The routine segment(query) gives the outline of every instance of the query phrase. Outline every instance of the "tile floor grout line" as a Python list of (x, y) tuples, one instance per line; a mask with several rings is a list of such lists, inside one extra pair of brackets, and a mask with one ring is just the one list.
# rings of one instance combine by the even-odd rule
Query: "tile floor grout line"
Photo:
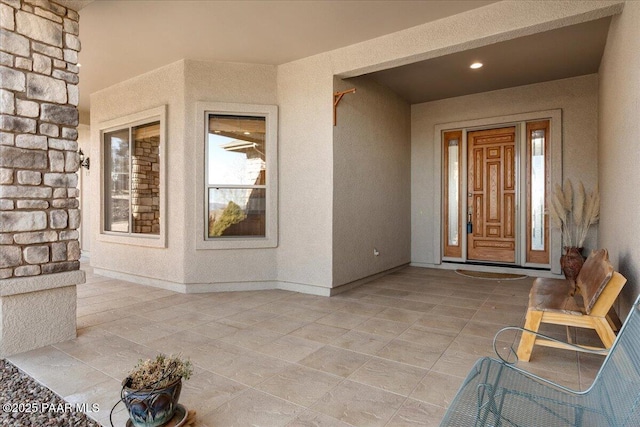
[[(383, 425), (392, 425), (405, 406), (412, 402), (441, 410), (448, 401), (421, 391), (420, 397), (412, 397), (430, 375), (447, 382), (464, 379), (450, 373), (454, 367), (461, 366), (489, 351), (489, 337), (475, 332), (514, 323), (509, 320), (518, 317), (521, 325), (526, 309), (524, 302), (526, 282), (477, 286), (473, 281), (452, 280), (449, 272), (408, 267), (401, 272), (388, 275), (329, 299), (285, 291), (255, 291), (186, 295), (150, 287), (143, 287), (120, 280), (101, 279), (98, 275), (88, 274), (87, 293), (77, 299), (79, 306), (84, 308), (80, 330), (96, 330), (137, 346), (152, 354), (167, 345), (196, 350), (199, 369), (211, 378), (236, 384), (239, 390), (221, 394), (207, 407), (208, 423), (213, 422), (222, 406), (243, 396), (250, 390), (303, 408), (289, 424), (306, 412), (323, 417), (332, 417), (327, 413), (310, 409), (336, 388), (350, 384), (394, 396), (400, 403)], [(118, 293), (141, 289), (149, 292), (134, 293), (140, 300), (130, 306), (153, 305), (158, 308), (133, 313), (149, 320), (149, 325), (160, 325), (166, 320), (159, 315), (166, 309), (199, 313), (181, 323), (176, 320), (176, 331), (149, 340), (134, 327), (118, 326), (117, 321), (128, 316), (124, 306), (91, 313), (94, 308), (117, 305)], [(298, 369), (310, 370), (337, 380), (336, 384), (306, 407), (258, 388), (264, 384), (278, 384), (279, 376), (287, 383), (286, 371)], [(207, 360), (207, 349), (210, 345), (223, 351), (233, 351), (249, 360), (256, 356), (265, 361), (263, 379), (251, 378), (241, 373), (242, 382), (231, 377), (250, 367), (254, 362), (224, 370), (215, 360)], [(300, 363), (323, 349), (350, 355), (363, 362), (343, 376)], [(531, 366), (551, 373), (573, 371), (562, 375), (570, 381), (585, 382), (589, 366), (578, 357), (557, 357), (551, 352), (552, 358)], [(399, 352), (405, 344), (415, 348), (426, 348), (435, 358), (421, 365), (400, 353), (396, 356), (389, 349)], [(402, 367), (397, 375), (376, 383), (376, 364), (369, 378), (367, 366), (373, 363)], [(72, 348), (54, 347), (59, 351), (113, 380), (120, 380), (93, 366), (90, 359), (71, 356)], [(283, 353), (288, 347), (294, 348), (299, 341), (302, 345), (299, 351), (302, 356), (295, 360)], [(402, 386), (413, 383), (404, 376), (407, 372), (422, 373), (410, 390)], [(99, 346), (103, 337), (88, 340)], [(216, 306), (221, 308), (223, 316), (216, 316)], [(211, 336), (206, 335), (207, 325), (212, 325)], [(461, 317), (449, 316), (457, 308)], [(194, 310), (194, 304), (210, 311)], [(438, 291), (445, 284), (451, 291)], [(233, 342), (234, 333), (243, 340)], [(286, 322), (291, 322), (293, 329), (286, 328)], [(462, 291), (454, 295), (456, 285)], [(79, 346), (85, 341), (78, 335)], [(273, 320), (269, 327), (262, 323)], [(480, 352), (472, 346), (482, 346)], [(395, 391), (385, 388), (388, 383)], [(310, 326), (305, 334), (300, 331)], [(384, 335), (376, 334), (382, 328)], [(339, 323), (342, 315), (346, 322)], [(190, 338), (184, 341), (185, 332)]]

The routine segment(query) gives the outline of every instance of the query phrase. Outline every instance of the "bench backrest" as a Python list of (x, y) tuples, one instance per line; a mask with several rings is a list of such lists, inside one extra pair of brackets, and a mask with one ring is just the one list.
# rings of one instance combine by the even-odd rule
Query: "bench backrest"
[(640, 426), (640, 296), (634, 304), (629, 314), (593, 383), (587, 394), (592, 399), (596, 399), (609, 418), (611, 427)]
[[(592, 252), (584, 263), (576, 279), (576, 284), (582, 296), (586, 313), (590, 315), (593, 309), (601, 295), (608, 286), (614, 272), (614, 268), (610, 263), (608, 257), (608, 253), (606, 249), (600, 249)], [(605, 316), (617, 296), (617, 292), (611, 300), (611, 304), (607, 307), (605, 313), (594, 313), (594, 315)]]

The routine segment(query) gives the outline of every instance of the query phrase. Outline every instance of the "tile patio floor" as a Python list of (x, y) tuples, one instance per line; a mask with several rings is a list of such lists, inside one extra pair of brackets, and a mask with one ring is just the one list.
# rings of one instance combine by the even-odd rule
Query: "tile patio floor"
[[(408, 267), (335, 297), (326, 298), (279, 290), (186, 295), (95, 275), (90, 266), (83, 264), (88, 282), (78, 286), (78, 339), (9, 357), (10, 361), (72, 403), (99, 403), (100, 410), (88, 415), (109, 427), (109, 411), (119, 398), (120, 382), (140, 358), (152, 357), (159, 352), (184, 354), (197, 366), (191, 380), (184, 382), (181, 403), (197, 412), (198, 426), (218, 427), (225, 426), (436, 426), (468, 370), (479, 356), (493, 355), (492, 337), (502, 326), (523, 324), (528, 291), (532, 280), (492, 281), (467, 278), (450, 271)], [(587, 388), (604, 358), (536, 346), (531, 363), (520, 364), (527, 369), (574, 388)], [(122, 403), (114, 411), (114, 426), (124, 426), (127, 416)], [(505, 334), (501, 349), (511, 344), (516, 337)], [(544, 330), (562, 337), (565, 328)], [(593, 337), (580, 333), (577, 341), (591, 341)]]

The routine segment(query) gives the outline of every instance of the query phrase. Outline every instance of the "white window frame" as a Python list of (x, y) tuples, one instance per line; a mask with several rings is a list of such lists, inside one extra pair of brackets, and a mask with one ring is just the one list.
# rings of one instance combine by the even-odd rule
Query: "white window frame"
[[(195, 162), (196, 202), (196, 249), (203, 250), (273, 248), (278, 246), (278, 214), (277, 210), (278, 202), (277, 181), (278, 171), (277, 167), (278, 151), (278, 110), (276, 105), (247, 104), (208, 102), (196, 102), (196, 152), (199, 160)], [(208, 212), (207, 205), (207, 183), (205, 177), (207, 169), (207, 150), (208, 118), (210, 114), (266, 117), (266, 125), (265, 143), (266, 151), (266, 201), (265, 236), (251, 236), (217, 237), (211, 240), (207, 235)]]
[[(167, 212), (166, 207), (167, 203), (166, 190), (166, 126), (167, 106), (163, 106), (147, 110), (99, 123), (100, 146), (98, 162), (92, 164), (98, 164), (100, 169), (100, 232), (97, 237), (98, 241), (148, 247), (166, 248), (166, 234)], [(104, 161), (106, 154), (104, 150), (104, 134), (125, 128), (129, 128), (160, 121), (160, 145), (159, 149), (160, 165), (160, 186), (159, 190), (160, 200), (160, 234), (126, 233), (105, 231), (105, 187), (104, 183), (105, 175)]]

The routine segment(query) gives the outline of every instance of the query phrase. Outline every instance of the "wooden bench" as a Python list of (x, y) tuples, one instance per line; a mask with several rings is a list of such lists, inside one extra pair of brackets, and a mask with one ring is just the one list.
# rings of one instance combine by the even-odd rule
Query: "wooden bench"
[(565, 427), (635, 427), (640, 426), (640, 298), (638, 298), (590, 387), (584, 391), (575, 391), (532, 374), (502, 359), (482, 358), (473, 367), (449, 407), (441, 423), (441, 427), (493, 426), (532, 427), (542, 426)]
[[(524, 327), (517, 353), (519, 360), (529, 362), (534, 345), (539, 345), (576, 350), (576, 348), (565, 343), (540, 337), (527, 331), (537, 332), (541, 324), (545, 323), (592, 329), (596, 331), (605, 347), (580, 347), (601, 350), (610, 348), (614, 342), (617, 318), (612, 310), (612, 306), (626, 282), (625, 278), (614, 270), (608, 259), (608, 253), (604, 248), (592, 253), (585, 262), (574, 284), (568, 280), (543, 278), (536, 278), (530, 292), (528, 309)], [(568, 344), (572, 344), (568, 333)]]

